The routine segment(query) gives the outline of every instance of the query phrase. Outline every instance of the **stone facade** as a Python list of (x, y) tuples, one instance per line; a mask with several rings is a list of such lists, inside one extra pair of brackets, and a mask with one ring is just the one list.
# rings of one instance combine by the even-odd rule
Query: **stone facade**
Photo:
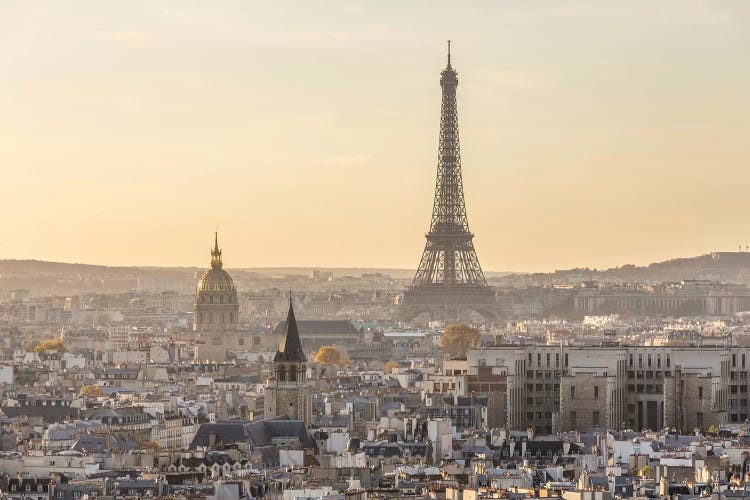
[(612, 428), (612, 415), (608, 409), (614, 397), (614, 386), (611, 382), (612, 378), (598, 373), (579, 373), (561, 377), (560, 390), (560, 419), (559, 428), (562, 432), (572, 430), (600, 430)]
[[(515, 430), (531, 429), (538, 434), (549, 434), (569, 430), (587, 430), (595, 426), (597, 414), (600, 429), (660, 430), (668, 426), (689, 432), (695, 427), (706, 429), (709, 425), (730, 422), (741, 422), (750, 416), (750, 348), (617, 346), (607, 347), (589, 347), (537, 345), (488, 347), (468, 352), (468, 377), (476, 377), (485, 366), (506, 375), (507, 393), (505, 413), (508, 428)], [(679, 408), (684, 409), (679, 420), (675, 415), (675, 401), (681, 401)], [(593, 396), (593, 387), (598, 387), (598, 399)], [(575, 398), (571, 400), (571, 386), (575, 386)], [(697, 397), (700, 386), (703, 399)], [(675, 377), (681, 387), (675, 388)]]

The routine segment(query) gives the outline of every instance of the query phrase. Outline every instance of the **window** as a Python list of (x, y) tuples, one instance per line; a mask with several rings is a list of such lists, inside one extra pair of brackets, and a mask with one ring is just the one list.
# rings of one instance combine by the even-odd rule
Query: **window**
[(547, 367), (550, 367), (550, 353), (547, 353), (546, 356), (546, 363)]
[(703, 387), (698, 387), (698, 398), (699, 400), (703, 400)]
[(570, 386), (570, 399), (575, 399), (575, 386)]
[(593, 411), (592, 416), (592, 423), (594, 427), (598, 427), (600, 424), (600, 416), (599, 411)]
[(629, 354), (629, 366), (632, 367), (633, 367), (633, 354)]
[(660, 368), (661, 366), (661, 357), (658, 353), (657, 355), (657, 368)]
[(599, 397), (599, 388), (598, 386), (594, 386), (594, 399), (598, 399)]
[(668, 369), (671, 365), (671, 359), (669, 354), (667, 354), (666, 359), (666, 366)]
[(530, 367), (532, 363), (532, 354), (530, 353), (528, 353), (528, 363)]
[(638, 364), (639, 368), (642, 368), (643, 366), (643, 359), (642, 354), (639, 354), (638, 357)]
[(565, 367), (566, 369), (568, 366), (568, 353), (565, 353), (564, 357), (564, 361)]
[(704, 416), (703, 412), (698, 412), (696, 416), (696, 423), (697, 427), (702, 428), (704, 424)]
[(650, 367), (652, 366), (652, 359), (651, 354), (648, 354), (647, 359), (647, 366)]
[(570, 425), (572, 429), (575, 429), (577, 426), (577, 416), (575, 411), (571, 411), (570, 414)]
[(733, 368), (736, 367), (736, 354), (732, 354), (732, 366)]

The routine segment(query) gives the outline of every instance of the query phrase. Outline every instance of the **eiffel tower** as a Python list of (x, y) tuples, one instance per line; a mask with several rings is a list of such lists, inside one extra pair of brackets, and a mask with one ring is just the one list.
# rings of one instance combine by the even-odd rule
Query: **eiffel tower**
[(488, 286), (477, 257), (467, 219), (462, 180), (456, 95), (458, 82), (457, 73), (451, 65), (450, 42), (448, 40), (448, 54), (447, 67), (442, 71), (440, 81), (442, 96), (437, 177), (431, 222), (423, 254), (411, 286), (405, 290), (400, 312), (401, 319), (409, 321), (423, 313), (428, 313), (432, 318), (455, 322), (473, 310), (488, 319), (498, 320), (498, 308), (493, 287)]

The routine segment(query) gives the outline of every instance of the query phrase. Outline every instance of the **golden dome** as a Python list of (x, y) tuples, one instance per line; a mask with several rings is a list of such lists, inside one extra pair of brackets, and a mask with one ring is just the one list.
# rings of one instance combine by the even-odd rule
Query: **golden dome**
[(218, 233), (215, 236), (215, 246), (211, 253), (211, 269), (204, 273), (198, 282), (197, 291), (199, 295), (202, 292), (235, 292), (236, 288), (230, 275), (222, 269), (222, 253), (218, 246)]
[(198, 283), (197, 290), (199, 292), (232, 292), (237, 291), (231, 277), (227, 272), (220, 268), (213, 268), (202, 275)]

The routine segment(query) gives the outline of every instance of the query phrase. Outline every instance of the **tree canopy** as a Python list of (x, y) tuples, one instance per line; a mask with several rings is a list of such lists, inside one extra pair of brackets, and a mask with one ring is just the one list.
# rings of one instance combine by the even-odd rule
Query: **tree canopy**
[(86, 396), (97, 397), (104, 396), (105, 394), (101, 387), (95, 384), (90, 384), (92, 385), (87, 385), (82, 388), (81, 393)]
[(323, 346), (319, 349), (314, 358), (314, 363), (325, 364), (344, 364), (346, 361), (346, 359), (335, 346), (327, 345), (328, 346)]
[(384, 371), (390, 373), (395, 368), (399, 366), (399, 365), (396, 361), (392, 360), (386, 362), (383, 368)]
[(464, 357), (469, 349), (479, 348), (481, 335), (478, 329), (461, 324), (447, 326), (440, 340), (440, 345), (444, 352), (450, 356), (455, 357)]
[(50, 340), (42, 342), (36, 345), (33, 350), (38, 353), (45, 352), (53, 351), (64, 352), (65, 348), (62, 340), (55, 339), (57, 340)]

